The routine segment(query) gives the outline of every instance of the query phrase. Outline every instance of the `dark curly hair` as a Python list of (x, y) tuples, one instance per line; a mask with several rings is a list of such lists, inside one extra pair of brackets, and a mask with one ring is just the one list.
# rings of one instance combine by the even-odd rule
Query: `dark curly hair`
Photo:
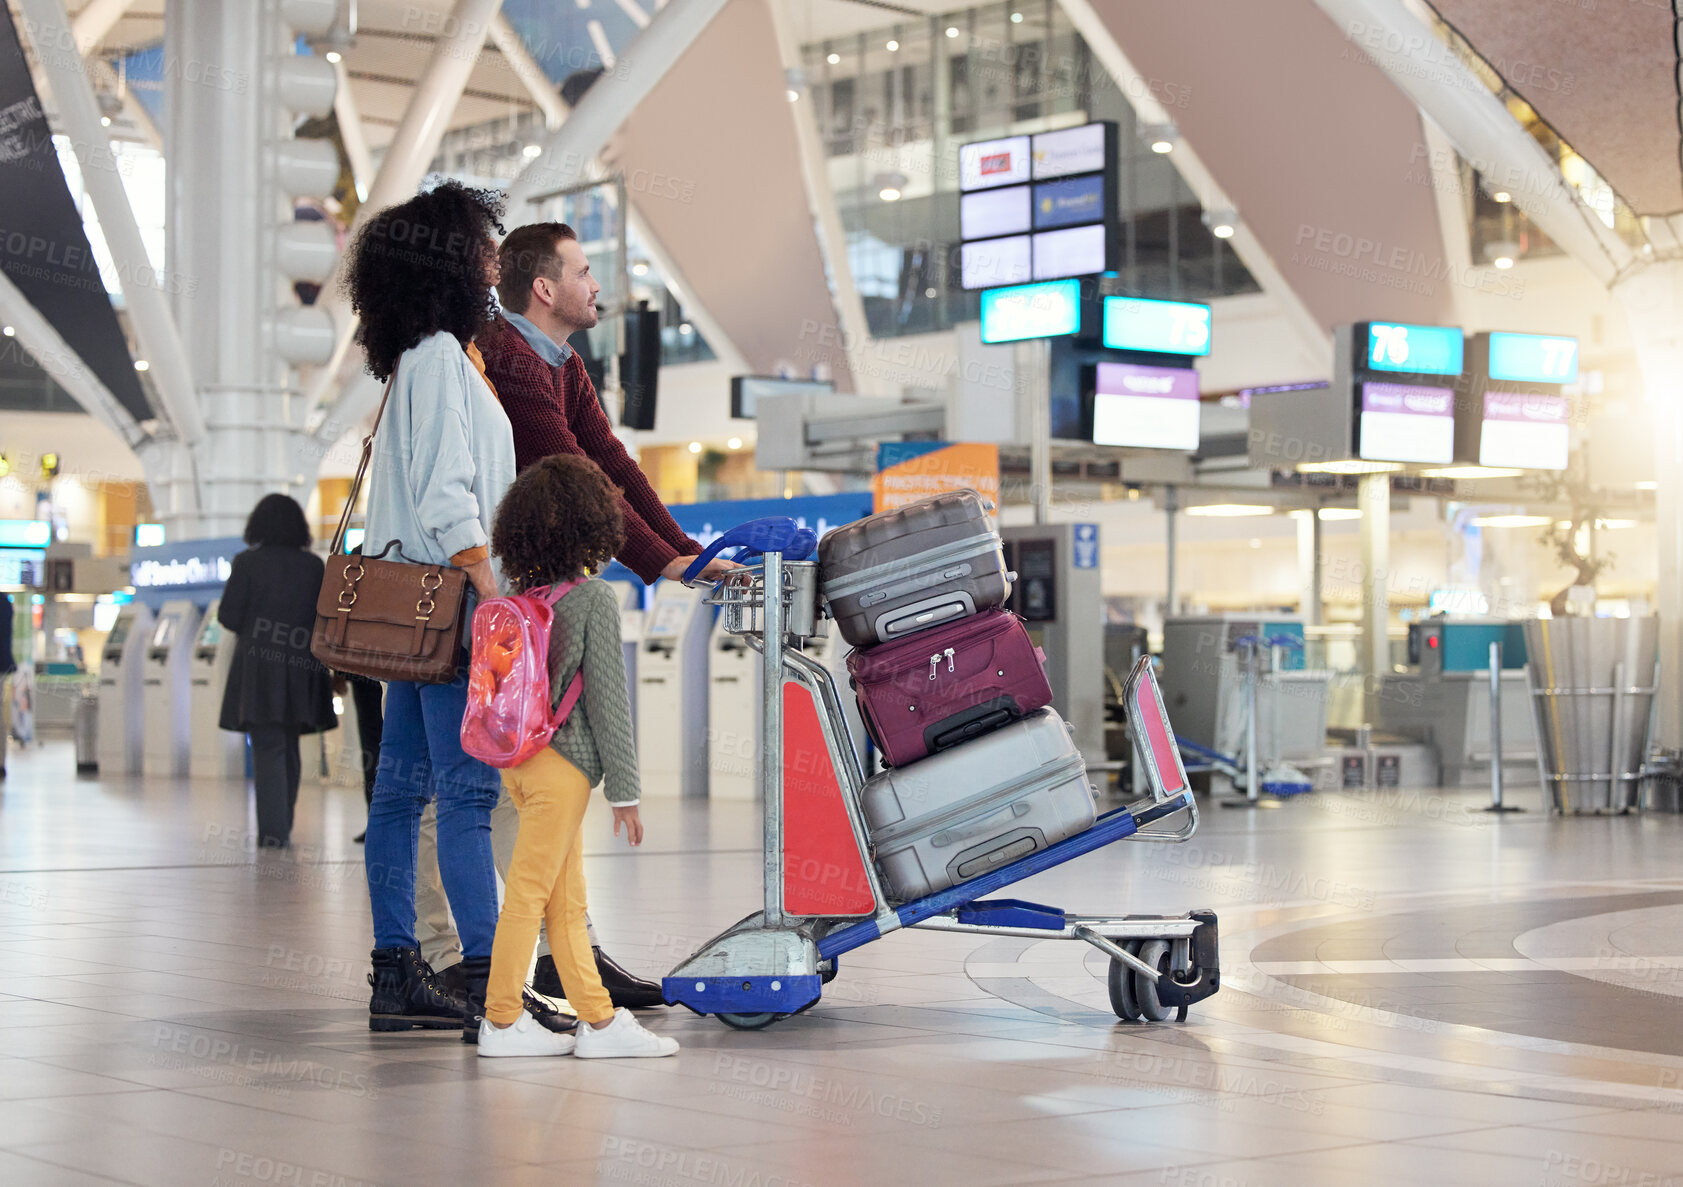
[(312, 542), (312, 535), (303, 509), (297, 501), (284, 493), (272, 493), (263, 497), (251, 512), (244, 530), (243, 540), (250, 547), (269, 545), (302, 548), (308, 548)]
[(575, 578), (581, 571), (599, 572), (624, 544), (624, 526), (618, 490), (594, 462), (582, 456), (559, 454), (543, 458), (520, 473), (503, 497), (492, 524), (491, 551), (501, 561), (503, 577), (518, 591)]
[(381, 381), (390, 377), (403, 353), (434, 333), (447, 330), (465, 345), (495, 317), (496, 306), (484, 274), (502, 230), (503, 194), (447, 180), (403, 203), (378, 211), (357, 234), (348, 249), (343, 288), (360, 322), (355, 339), (365, 350), (368, 371)]

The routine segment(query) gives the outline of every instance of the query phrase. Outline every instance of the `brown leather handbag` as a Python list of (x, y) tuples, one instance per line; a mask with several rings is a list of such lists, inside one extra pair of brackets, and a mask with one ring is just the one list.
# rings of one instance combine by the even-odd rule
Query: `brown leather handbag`
[(462, 665), (467, 579), (465, 571), (448, 564), (419, 564), (382, 559), (396, 544), (392, 541), (376, 556), (345, 555), (341, 551), (349, 520), (370, 463), (372, 447), (392, 384), (388, 381), (373, 428), (363, 442), (359, 466), (335, 533), (317, 603), (311, 643), (312, 654), (328, 668), (383, 681), (448, 683), (456, 679)]

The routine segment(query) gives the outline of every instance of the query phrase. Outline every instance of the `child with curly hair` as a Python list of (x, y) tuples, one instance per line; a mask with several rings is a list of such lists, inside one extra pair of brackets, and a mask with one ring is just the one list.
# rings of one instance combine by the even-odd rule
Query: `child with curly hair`
[[(587, 578), (556, 600), (550, 638), (549, 671), (552, 702), (557, 705), (576, 672), (582, 672), (583, 693), (547, 747), (525, 763), (502, 772), (504, 784), (519, 813), (520, 823), (493, 945), (490, 978), (477, 1052), (484, 1057), (575, 1054), (578, 1058), (657, 1057), (676, 1053), (678, 1042), (646, 1031), (628, 1010), (614, 1008), (599, 976), (586, 930), (586, 893), (582, 854), (582, 822), (593, 786), (600, 782), (613, 811), (615, 836), (624, 825), (630, 845), (641, 844), (640, 785), (619, 626), (618, 599), (606, 582)], [(497, 508), (490, 545), (505, 579), (516, 592), (576, 580), (602, 568), (623, 545), (623, 519), (615, 489), (593, 461), (561, 453), (536, 462), (518, 476)], [(546, 922), (554, 960), (581, 1024), (575, 1036), (548, 1030), (522, 1009), (522, 993), (542, 920)]]

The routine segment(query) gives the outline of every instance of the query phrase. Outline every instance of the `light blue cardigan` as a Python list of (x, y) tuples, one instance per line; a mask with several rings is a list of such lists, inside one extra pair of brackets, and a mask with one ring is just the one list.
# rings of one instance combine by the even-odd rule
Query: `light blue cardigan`
[(385, 559), (445, 565), (462, 550), (488, 545), (494, 511), (517, 473), (511, 426), (497, 399), (453, 335), (440, 330), (401, 355), (386, 407), (375, 437), (369, 482), (364, 554), (375, 557), (390, 540), (399, 544)]

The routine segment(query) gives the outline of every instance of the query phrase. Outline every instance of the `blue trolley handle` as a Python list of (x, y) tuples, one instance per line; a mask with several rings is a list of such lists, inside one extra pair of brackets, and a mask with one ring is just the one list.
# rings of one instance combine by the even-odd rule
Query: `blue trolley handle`
[(791, 517), (773, 516), (749, 521), (727, 531), (713, 541), (691, 564), (680, 579), (685, 585), (691, 584), (706, 566), (724, 549), (734, 547), (741, 549), (735, 559), (739, 561), (768, 552), (780, 552), (789, 560), (805, 560), (811, 556), (816, 546), (816, 534), (812, 529), (799, 527)]

